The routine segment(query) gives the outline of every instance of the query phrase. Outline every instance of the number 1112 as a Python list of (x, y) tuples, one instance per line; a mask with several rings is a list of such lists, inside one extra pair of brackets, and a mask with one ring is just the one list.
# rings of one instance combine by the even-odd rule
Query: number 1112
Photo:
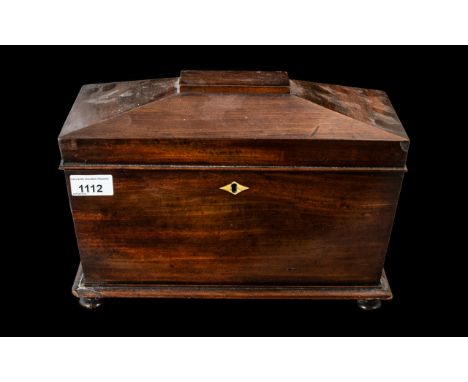
[(103, 192), (102, 189), (102, 185), (97, 184), (99, 185), (84, 185), (86, 186), (80, 185), (79, 188), (83, 194), (84, 191), (85, 192)]

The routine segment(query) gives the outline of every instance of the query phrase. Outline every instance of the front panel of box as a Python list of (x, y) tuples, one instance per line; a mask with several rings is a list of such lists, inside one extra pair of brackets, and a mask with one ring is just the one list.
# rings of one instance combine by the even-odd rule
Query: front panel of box
[[(376, 284), (381, 274), (402, 178), (401, 172), (337, 170), (235, 170), (205, 170), (114, 169), (104, 168), (99, 170), (65, 171), (83, 269), (87, 282), (134, 283), (223, 284), (303, 285), (324, 284)], [(72, 196), (70, 185), (70, 176), (80, 179), (79, 175), (99, 175), (103, 182), (112, 182), (112, 191), (104, 195), (98, 192), (99, 181), (93, 185), (76, 183)]]

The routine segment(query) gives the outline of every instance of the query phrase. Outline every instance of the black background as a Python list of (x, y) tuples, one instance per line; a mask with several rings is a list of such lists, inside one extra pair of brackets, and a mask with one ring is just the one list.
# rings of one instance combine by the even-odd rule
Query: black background
[[(33, 47), (12, 49), (3, 55), (3, 182), (4, 196), (2, 268), (3, 282), (2, 335), (112, 335), (116, 336), (137, 335), (224, 335), (321, 336), (466, 335), (464, 307), (463, 262), (467, 249), (455, 245), (459, 228), (464, 228), (463, 211), (461, 173), (452, 176), (451, 171), (458, 162), (456, 146), (462, 140), (465, 121), (457, 104), (457, 90), (462, 90), (465, 82), (463, 52), (447, 48), (383, 47)], [(107, 300), (101, 309), (94, 311), (84, 310), (70, 291), (79, 260), (63, 175), (58, 169), (60, 157), (56, 139), (82, 84), (178, 76), (181, 69), (287, 70), (290, 78), (386, 90), (411, 140), (406, 174), (387, 258), (386, 269), (394, 294), (394, 300), (384, 303), (379, 311), (363, 312), (351, 301)]]

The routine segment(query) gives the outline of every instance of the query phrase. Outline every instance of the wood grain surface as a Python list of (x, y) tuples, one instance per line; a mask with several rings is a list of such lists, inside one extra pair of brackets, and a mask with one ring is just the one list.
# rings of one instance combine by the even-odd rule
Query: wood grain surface
[[(84, 297), (132, 297), (290, 298), (391, 298), (391, 291), (382, 272), (409, 148), (409, 139), (386, 94), (381, 91), (293, 80), (285, 72), (183, 71), (180, 78), (85, 85), (81, 90), (59, 136), (59, 142), (83, 270), (75, 287), (75, 294)], [(70, 195), (69, 175), (108, 174), (113, 175), (114, 195), (81, 197)], [(235, 182), (248, 188), (236, 196), (220, 188)]]
[[(70, 197), (83, 267), (88, 282), (137, 282), (231, 284), (309, 284), (314, 283), (377, 284), (382, 270), (402, 177), (402, 173), (314, 172), (209, 171), (117, 171), (105, 171), (114, 177), (114, 196), (90, 197)], [(250, 188), (238, 195), (233, 195), (218, 188), (235, 181)]]
[(370, 125), (397, 135), (407, 140), (408, 137), (386, 93), (380, 90), (368, 89), (343, 86), (302, 81), (291, 80), (291, 93), (319, 105)]
[(75, 132), (86, 127), (93, 125), (159, 99), (176, 92), (176, 85), (179, 78), (161, 79), (94, 84), (84, 85), (81, 89), (64, 125), (59, 137), (62, 137)]
[[(62, 131), (59, 141), (64, 162), (107, 163), (191, 164), (309, 166), (378, 166), (401, 167), (405, 164), (408, 147), (408, 139), (393, 131), (385, 130), (292, 95), (265, 95), (177, 93), (82, 128)], [(79, 123), (70, 116), (68, 124), (75, 126)]]
[(180, 76), (180, 85), (211, 85), (218, 86), (216, 85), (259, 86), (289, 86), (289, 78), (287, 72), (281, 71), (216, 71), (182, 70)]
[(390, 300), (393, 296), (384, 270), (379, 283), (375, 285), (362, 286), (358, 285), (311, 285), (305, 286), (283, 285), (278, 286), (258, 285), (204, 285), (194, 284), (190, 285), (150, 283), (87, 283), (80, 264), (71, 292), (77, 297), (98, 298), (187, 298), (214, 299), (324, 299), (331, 300), (338, 299), (342, 300), (351, 299), (356, 300), (375, 299)]

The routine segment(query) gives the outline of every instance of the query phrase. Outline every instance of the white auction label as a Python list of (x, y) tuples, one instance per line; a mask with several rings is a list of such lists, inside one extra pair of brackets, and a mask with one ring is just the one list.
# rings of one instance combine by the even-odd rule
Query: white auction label
[(72, 196), (106, 196), (113, 195), (113, 179), (112, 175), (70, 175), (70, 180), (71, 192)]

